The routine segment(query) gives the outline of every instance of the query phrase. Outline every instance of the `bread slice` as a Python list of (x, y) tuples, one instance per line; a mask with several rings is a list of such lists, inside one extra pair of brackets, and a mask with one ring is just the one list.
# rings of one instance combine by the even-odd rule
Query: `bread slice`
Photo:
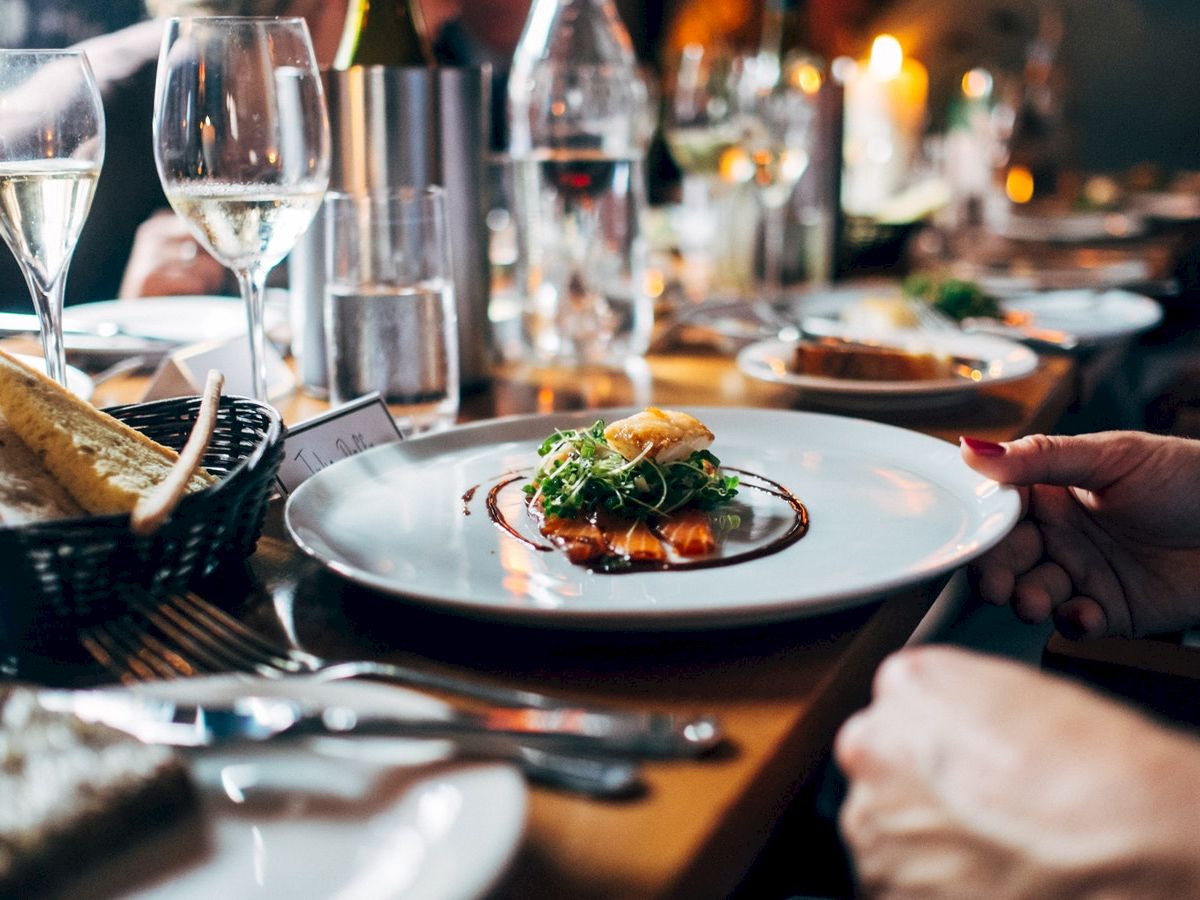
[(22, 525), (34, 522), (82, 516), (86, 513), (56, 480), (45, 470), (4, 419), (0, 416), (0, 525)]
[[(165, 478), (178, 455), (88, 403), (0, 349), (0, 412), (28, 449), (84, 510), (95, 515), (129, 513), (138, 500)], [(187, 492), (199, 490), (217, 479), (200, 468), (189, 481)]]

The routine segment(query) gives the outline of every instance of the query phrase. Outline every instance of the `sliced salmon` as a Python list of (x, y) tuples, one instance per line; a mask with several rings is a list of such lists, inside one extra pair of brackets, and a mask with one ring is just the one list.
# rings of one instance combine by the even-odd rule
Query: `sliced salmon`
[(655, 527), (657, 534), (679, 554), (685, 557), (703, 556), (713, 553), (718, 546), (708, 514), (704, 510), (692, 509), (684, 509), (658, 521)]
[(641, 520), (602, 518), (597, 523), (605, 538), (611, 555), (634, 561), (666, 561), (666, 550), (647, 524)]
[(540, 530), (542, 534), (566, 553), (572, 563), (586, 563), (603, 555), (607, 547), (604, 535), (596, 525), (585, 519), (569, 519), (556, 516), (544, 516)]

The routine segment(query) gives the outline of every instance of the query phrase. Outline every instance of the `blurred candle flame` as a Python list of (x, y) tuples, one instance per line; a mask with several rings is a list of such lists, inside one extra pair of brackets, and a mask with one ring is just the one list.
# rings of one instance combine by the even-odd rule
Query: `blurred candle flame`
[(893, 35), (881, 34), (875, 38), (872, 44), (868, 66), (868, 70), (872, 77), (880, 81), (889, 81), (898, 78), (901, 72), (904, 60), (903, 50), (899, 42)]
[(1034, 177), (1028, 168), (1018, 165), (1012, 167), (1007, 174), (1005, 182), (1005, 191), (1008, 198), (1012, 203), (1021, 204), (1028, 203), (1034, 197), (1035, 185)]
[(962, 92), (968, 98), (974, 100), (984, 99), (990, 95), (993, 87), (993, 78), (987, 70), (980, 68), (976, 68), (964, 73), (962, 80)]

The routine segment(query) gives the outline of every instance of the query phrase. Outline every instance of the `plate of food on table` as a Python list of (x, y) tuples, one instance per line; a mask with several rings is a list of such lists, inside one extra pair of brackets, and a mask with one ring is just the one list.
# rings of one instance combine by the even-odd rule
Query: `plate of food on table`
[(300, 547), (339, 575), (379, 593), (381, 602), (411, 602), (485, 619), (565, 628), (660, 629), (718, 627), (804, 617), (868, 602), (887, 590), (920, 582), (956, 567), (999, 540), (1018, 515), (1016, 494), (969, 471), (952, 445), (909, 431), (872, 422), (813, 413), (737, 408), (666, 410), (651, 407), (550, 414), (499, 419), (379, 447), (324, 468), (289, 497), (285, 521)]

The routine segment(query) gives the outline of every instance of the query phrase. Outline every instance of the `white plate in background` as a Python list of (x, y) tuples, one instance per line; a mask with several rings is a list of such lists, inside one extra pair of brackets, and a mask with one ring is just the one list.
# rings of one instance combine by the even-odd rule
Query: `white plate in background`
[[(804, 617), (868, 602), (883, 592), (932, 578), (960, 565), (1003, 538), (1020, 512), (1016, 492), (980, 477), (961, 461), (957, 447), (915, 432), (856, 419), (779, 410), (684, 407), (716, 433), (712, 449), (724, 465), (770, 478), (793, 492), (808, 509), (811, 527), (807, 535), (779, 552), (731, 565), (703, 569), (603, 574), (572, 564), (562, 552), (540, 552), (495, 526), (485, 507), (490, 490), (511, 476), (531, 471), (539, 444), (557, 428), (590, 426), (598, 417), (610, 421), (632, 410), (597, 410), (495, 420), (375, 448), (331, 465), (308, 480), (287, 500), (286, 525), (302, 548), (342, 577), (380, 592), (379, 603), (408, 601), (482, 618), (566, 628), (621, 629), (709, 628)], [(537, 537), (517, 481), (498, 496), (507, 518), (524, 533)], [(753, 510), (748, 525), (765, 533), (790, 517), (746, 489)]]
[(828, 377), (797, 373), (792, 369), (796, 346), (794, 342), (772, 340), (755, 343), (738, 352), (737, 365), (743, 374), (761, 381), (796, 388), (805, 396), (826, 405), (856, 410), (890, 410), (931, 408), (962, 402), (981, 388), (1024, 377), (1035, 371), (1038, 362), (1036, 353), (1023, 345), (1003, 338), (949, 331), (894, 330), (881, 337), (878, 331), (862, 332), (846, 329), (844, 336), (851, 339), (880, 340), (888, 346), (911, 351), (973, 358), (982, 363), (978, 380), (957, 376), (946, 378), (910, 380), (870, 380)]
[(1161, 305), (1149, 297), (1127, 291), (1113, 289), (1103, 291), (1083, 290), (1055, 291), (1032, 294), (1003, 301), (1002, 306), (1010, 312), (1028, 314), (1032, 325), (1073, 335), (1081, 344), (1098, 344), (1124, 339), (1153, 328), (1161, 322), (1163, 314)]
[[(92, 329), (113, 325), (128, 335), (187, 344), (227, 339), (245, 333), (247, 328), (245, 305), (241, 299), (219, 296), (182, 295), (121, 300), (107, 300), (69, 306), (64, 309), (64, 326)], [(264, 316), (268, 334), (275, 338), (277, 331), (287, 324), (287, 290), (271, 289), (268, 293)]]

